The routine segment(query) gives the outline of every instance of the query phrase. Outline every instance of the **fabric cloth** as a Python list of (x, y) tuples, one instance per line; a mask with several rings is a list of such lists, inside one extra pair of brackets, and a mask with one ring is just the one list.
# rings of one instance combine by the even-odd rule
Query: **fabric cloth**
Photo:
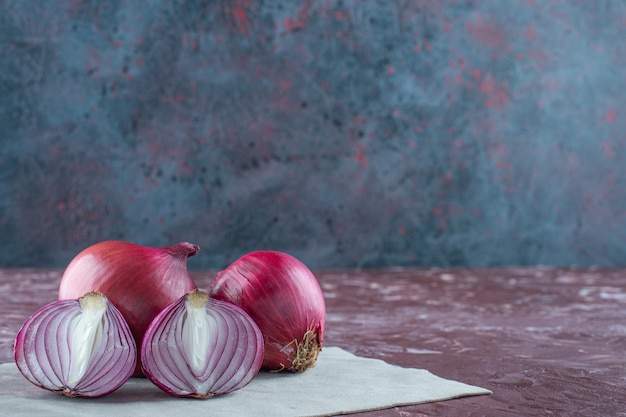
[(204, 400), (175, 398), (162, 391), (145, 378), (132, 378), (116, 391), (104, 397), (88, 399), (68, 398), (40, 388), (30, 383), (22, 376), (14, 363), (0, 364), (0, 409), (2, 415), (15, 417), (40, 415), (50, 417), (90, 416), (94, 417), (115, 416), (152, 417), (186, 415), (218, 417), (261, 416), (286, 417), (316, 417), (383, 409), (397, 406), (447, 400), (465, 396), (491, 394), (489, 390), (438, 377), (425, 370), (395, 366), (377, 359), (359, 357), (337, 347), (326, 347), (320, 354), (316, 366), (301, 374), (272, 373), (262, 372), (247, 386), (232, 393)]

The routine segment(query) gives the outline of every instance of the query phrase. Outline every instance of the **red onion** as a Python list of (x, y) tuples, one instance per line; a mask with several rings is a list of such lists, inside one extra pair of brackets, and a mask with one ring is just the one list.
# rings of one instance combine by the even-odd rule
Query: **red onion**
[(264, 337), (265, 353), (263, 367), (275, 371), (285, 370), (293, 372), (302, 372), (315, 365), (318, 354), (322, 347), (325, 322), (325, 303), (319, 283), (311, 271), (301, 262), (292, 256), (282, 252), (272, 251), (255, 251), (241, 257), (224, 270), (218, 274), (209, 291), (211, 297), (229, 302), (239, 306), (250, 315), (259, 327)]
[[(200, 248), (196, 245), (184, 242), (167, 248), (154, 248), (121, 241), (104, 241), (89, 247), (78, 254), (70, 263), (64, 272), (59, 289), (59, 299), (74, 299), (90, 291), (99, 291), (106, 295), (122, 313), (134, 336), (138, 347), (146, 329), (157, 314), (168, 305), (196, 287), (187, 271), (187, 258), (196, 254)], [(139, 361), (134, 375), (141, 375)]]
[(249, 316), (241, 309), (231, 304), (209, 298), (208, 293), (198, 290), (193, 290), (164, 309), (154, 320), (146, 332), (141, 346), (141, 357), (144, 374), (157, 386), (171, 395), (179, 397), (209, 398), (218, 395), (228, 393), (241, 388), (250, 383), (260, 370), (263, 357), (263, 340), (259, 329)]
[(15, 361), (21, 373), (32, 383), (43, 388), (71, 397), (97, 397), (105, 395), (117, 389), (131, 376), (136, 367), (137, 348), (131, 332), (119, 310), (99, 292), (90, 292), (79, 299), (55, 301), (43, 307), (27, 320), (18, 332), (15, 342), (14, 353)]

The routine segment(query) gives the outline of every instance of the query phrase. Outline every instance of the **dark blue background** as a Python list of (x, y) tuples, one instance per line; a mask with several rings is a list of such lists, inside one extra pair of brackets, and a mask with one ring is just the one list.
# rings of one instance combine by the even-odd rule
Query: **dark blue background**
[(152, 246), (165, 246), (185, 240), (201, 245), (201, 252), (189, 262), (191, 268), (220, 268), (249, 250), (268, 248), (290, 252), (314, 268), (331, 267), (569, 264), (624, 265), (626, 246), (626, 1), (468, 1), (464, 0), (378, 1), (164, 1), (0, 1), (0, 266), (65, 266), (80, 249), (103, 239), (121, 239)]

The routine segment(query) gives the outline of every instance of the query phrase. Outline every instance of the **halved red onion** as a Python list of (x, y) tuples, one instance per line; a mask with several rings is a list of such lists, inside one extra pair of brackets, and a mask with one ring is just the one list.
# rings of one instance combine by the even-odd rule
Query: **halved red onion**
[(316, 364), (318, 352), (322, 350), (325, 321), (325, 302), (322, 291), (315, 276), (301, 261), (286, 253), (275, 251), (256, 251), (244, 255), (218, 274), (209, 291), (211, 297), (232, 303), (240, 307), (249, 314), (259, 327), (264, 337), (265, 353), (263, 367), (275, 371), (303, 372)]
[(132, 374), (136, 366), (137, 348), (131, 332), (120, 311), (100, 292), (91, 292), (78, 299), (55, 301), (41, 308), (24, 323), (17, 335), (14, 347), (14, 358), (20, 372), (32, 383), (45, 389), (59, 393), (69, 397), (97, 397), (105, 395), (119, 388)]
[(254, 322), (243, 310), (229, 303), (209, 298), (208, 294), (200, 290), (193, 290), (164, 309), (154, 320), (146, 331), (141, 348), (141, 360), (144, 374), (157, 386), (171, 395), (179, 397), (207, 398), (231, 392), (247, 385), (259, 372), (263, 358), (263, 339), (260, 331)]

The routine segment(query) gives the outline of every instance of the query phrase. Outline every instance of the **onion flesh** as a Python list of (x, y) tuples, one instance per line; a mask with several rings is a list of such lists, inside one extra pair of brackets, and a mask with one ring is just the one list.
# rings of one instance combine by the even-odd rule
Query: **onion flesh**
[[(187, 258), (196, 254), (200, 248), (196, 245), (185, 242), (166, 248), (156, 248), (120, 241), (104, 241), (88, 247), (75, 256), (65, 270), (60, 283), (58, 299), (75, 299), (90, 291), (100, 291), (121, 311), (135, 338), (138, 347), (146, 329), (157, 314), (168, 305), (196, 287), (187, 270)], [(134, 375), (141, 375), (140, 363), (138, 362)]]
[(157, 386), (173, 396), (204, 399), (223, 394), (242, 388), (250, 382), (260, 370), (263, 358), (263, 339), (260, 331), (252, 319), (241, 309), (229, 303), (209, 298), (205, 291), (193, 290), (164, 309), (154, 320), (145, 333), (141, 348), (141, 359), (144, 374)]
[(26, 321), (18, 332), (14, 347), (14, 358), (20, 372), (32, 383), (43, 388), (70, 397), (98, 397), (108, 394), (121, 386), (132, 374), (136, 366), (137, 348), (131, 332), (120, 311), (100, 292), (91, 292), (76, 300), (57, 300), (41, 308)]
[(322, 348), (325, 323), (325, 302), (322, 291), (315, 276), (301, 261), (286, 253), (275, 251), (256, 251), (244, 255), (218, 274), (209, 291), (211, 297), (232, 303), (240, 307), (249, 314), (259, 327), (264, 337), (265, 353), (263, 367), (273, 371), (303, 372), (316, 364), (318, 354)]

